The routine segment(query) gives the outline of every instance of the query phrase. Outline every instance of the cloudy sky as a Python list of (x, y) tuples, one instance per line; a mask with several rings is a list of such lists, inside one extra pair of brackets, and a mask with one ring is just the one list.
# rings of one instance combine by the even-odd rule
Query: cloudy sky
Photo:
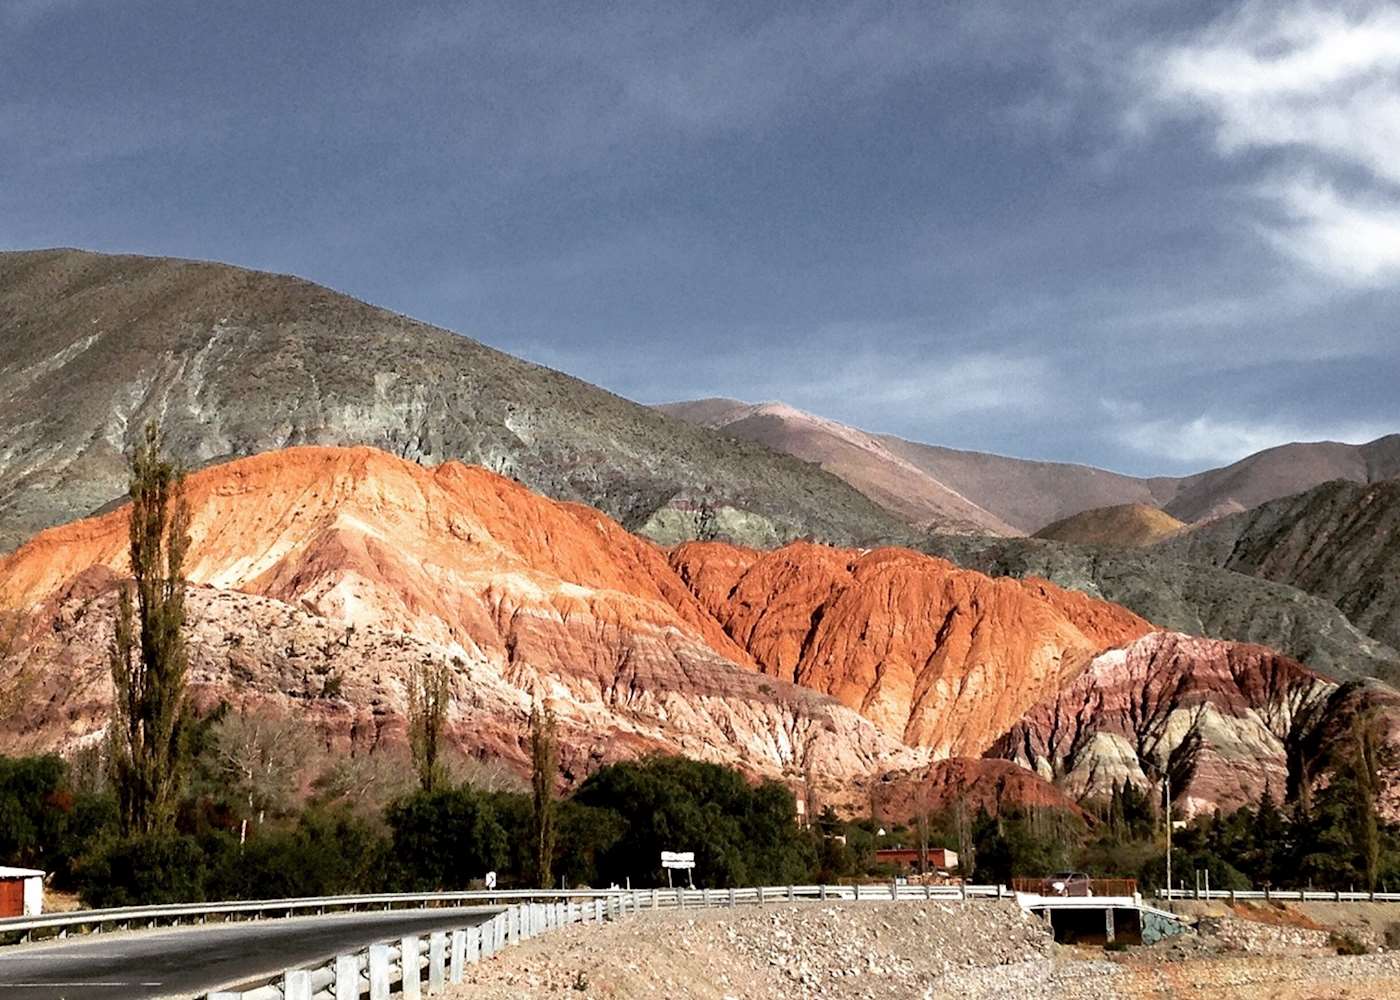
[(0, 0), (0, 247), (65, 246), (208, 258), (302, 275), (650, 402), (710, 395), (782, 400), (838, 419), (930, 442), (1144, 472), (1191, 471), (1290, 439), (1365, 440), (1400, 428), (1400, 5), (1373, 4), (1069, 3), (615, 4), (275, 2), (157, 3), (140, 0)]

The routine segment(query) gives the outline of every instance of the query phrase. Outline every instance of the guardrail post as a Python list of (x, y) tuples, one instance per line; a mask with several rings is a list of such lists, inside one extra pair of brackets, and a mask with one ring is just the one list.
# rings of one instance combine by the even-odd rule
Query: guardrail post
[(825, 884), (821, 884), (819, 887), (819, 899), (823, 901), (827, 900), (827, 888)]
[(651, 908), (655, 910), (659, 909), (659, 891), (656, 887), (651, 890)]
[(858, 882), (853, 885), (854, 892), (853, 897), (855, 901), (860, 901), (860, 885)]
[(344, 954), (336, 956), (335, 963), (335, 996), (343, 998), (347, 997), (359, 999), (359, 964), (358, 957), (354, 954)]
[(391, 979), (390, 962), (390, 947), (386, 944), (374, 944), (369, 947), (368, 956), (369, 1000), (389, 1000)]
[(898, 897), (898, 884), (897, 880), (892, 880), (890, 884), (890, 895), (891, 901), (897, 901)]
[(311, 973), (306, 970), (289, 970), (284, 973), (282, 990), (284, 1000), (311, 1000), (312, 996), (311, 985)]
[(757, 886), (757, 901), (759, 905), (763, 905), (765, 901), (764, 892), (764, 888), (761, 886)]
[(400, 967), (402, 975), (401, 989), (403, 1000), (421, 1000), (420, 951), (420, 939), (416, 936), (407, 936), (401, 939), (400, 958)]
[(430, 993), (439, 992), (444, 988), (446, 980), (447, 940), (446, 932), (439, 931), (431, 933), (429, 940), (429, 963), (428, 988)]
[(731, 909), (736, 905), (736, 890), (731, 887), (728, 892), (728, 904)]
[(451, 932), (449, 979), (452, 984), (461, 983), (464, 978), (467, 931), (460, 929)]
[(795, 893), (794, 886), (788, 884), (787, 891), (787, 898), (789, 902), (795, 901)]

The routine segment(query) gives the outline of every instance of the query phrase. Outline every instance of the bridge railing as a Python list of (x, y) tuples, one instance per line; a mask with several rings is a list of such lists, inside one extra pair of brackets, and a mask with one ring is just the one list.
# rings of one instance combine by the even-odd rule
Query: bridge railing
[(1211, 900), (1234, 901), (1266, 900), (1312, 902), (1400, 902), (1400, 892), (1301, 890), (1260, 889), (1247, 890), (1178, 888), (1169, 890), (1160, 888), (1156, 892), (1157, 898), (1167, 900)]
[(929, 886), (886, 883), (865, 885), (813, 885), (716, 889), (656, 889), (608, 890), (582, 902), (575, 898), (515, 903), (476, 925), (435, 932), (426, 937), (410, 936), (340, 955), (311, 968), (289, 969), (271, 981), (237, 990), (210, 991), (204, 1000), (360, 1000), (385, 1000), (392, 995), (417, 997), (463, 981), (467, 967), (515, 943), (575, 923), (603, 922), (647, 910), (728, 907), (802, 900), (885, 901), (908, 901), (1012, 898), (1013, 893), (1001, 886)]
[[(1127, 878), (1096, 878), (1068, 883), (1067, 894), (1072, 895), (1113, 896), (1134, 896), (1138, 891), (1137, 879)], [(1013, 878), (1010, 885), (1014, 891), (1042, 895), (1055, 895), (1054, 878)]]

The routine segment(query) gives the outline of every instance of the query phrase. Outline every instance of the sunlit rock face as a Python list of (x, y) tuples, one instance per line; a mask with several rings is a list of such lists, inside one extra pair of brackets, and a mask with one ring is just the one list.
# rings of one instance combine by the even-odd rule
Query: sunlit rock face
[(1151, 624), (1121, 608), (1035, 580), (995, 579), (904, 549), (853, 550), (799, 542), (765, 553), (719, 543), (691, 543), (673, 550), (670, 562), (689, 589), (765, 674), (831, 695), (865, 715), (888, 734), (941, 756), (979, 754), (1029, 709), (1073, 679), (1096, 654), (1150, 632)]
[[(551, 500), (488, 470), (452, 463), (429, 468), (373, 449), (306, 447), (268, 453), (204, 469), (186, 482), (191, 512), (187, 638), (195, 707), (232, 706), (304, 720), (328, 751), (357, 754), (402, 747), (409, 678), (422, 663), (448, 663), (453, 695), (449, 733), (464, 752), (523, 772), (529, 705), (537, 693), (552, 699), (559, 717), (565, 782), (577, 782), (602, 763), (654, 752), (677, 753), (784, 780), (816, 799), (864, 809), (882, 786), (911, 803), (927, 797), (1025, 801), (1060, 808), (1123, 777), (1149, 781), (1191, 731), (1203, 745), (1186, 795), (1205, 806), (1246, 801), (1269, 785), (1283, 789), (1319, 713), (1336, 730), (1342, 690), (1268, 649), (1165, 634), (1121, 607), (1036, 580), (995, 579), (904, 549), (857, 550), (802, 542), (765, 552), (711, 541), (664, 550), (590, 507)], [(126, 512), (122, 509), (42, 532), (0, 562), (0, 609), (25, 625), (0, 665), (0, 751), (73, 748), (100, 738), (110, 709), (109, 648), (116, 589), (126, 572)], [(1346, 691), (1350, 713), (1369, 695)], [(967, 762), (990, 752), (1002, 761)]]
[[(772, 776), (817, 776), (835, 785), (882, 767), (915, 765), (921, 757), (832, 698), (762, 677), (670, 569), (662, 551), (591, 508), (549, 500), (486, 470), (451, 463), (430, 469), (369, 449), (298, 448), (210, 468), (191, 477), (186, 491), (191, 510), (189, 641), (197, 701), (253, 703), (308, 719), (330, 744), (364, 749), (401, 736), (408, 678), (416, 664), (436, 659), (452, 663), (453, 734), (468, 751), (524, 763), (522, 744), (530, 699), (537, 690), (553, 699), (565, 734), (565, 768), (580, 777), (599, 762), (656, 751), (684, 753)], [(105, 670), (113, 587), (125, 565), (125, 511), (45, 531), (0, 564), (0, 606), (25, 611), (35, 623), (23, 652), (6, 666), (11, 717), (4, 730), (11, 747), (65, 746), (93, 737), (104, 723), (110, 696)]]
[(1077, 798), (1105, 795), (1125, 778), (1142, 787), (1157, 784), (1171, 771), (1187, 813), (1256, 803), (1265, 790), (1281, 799), (1300, 783), (1316, 778), (1324, 751), (1360, 711), (1379, 711), (1394, 729), (1394, 695), (1381, 685), (1340, 687), (1266, 647), (1158, 632), (1094, 658), (1085, 671), (1062, 691), (1037, 705), (988, 751), (1030, 767)]

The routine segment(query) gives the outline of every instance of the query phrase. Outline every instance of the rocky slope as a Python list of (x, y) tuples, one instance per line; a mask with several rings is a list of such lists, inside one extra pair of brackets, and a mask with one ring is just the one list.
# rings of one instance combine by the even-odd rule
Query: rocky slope
[[(401, 737), (407, 678), (419, 662), (448, 661), (456, 696), (450, 726), (464, 750), (519, 761), (530, 697), (538, 691), (553, 699), (560, 717), (566, 769), (577, 778), (601, 761), (659, 749), (732, 764), (755, 774), (813, 776), (833, 796), (872, 771), (916, 765), (921, 758), (833, 699), (759, 674), (673, 574), (660, 550), (591, 508), (551, 501), (486, 470), (448, 463), (431, 470), (371, 449), (298, 448), (215, 466), (191, 477), (190, 638), (197, 698), (266, 706), (309, 719), (333, 747), (354, 750)], [(107, 708), (106, 656), (115, 572), (124, 569), (125, 509), (44, 532), (0, 562), (0, 607), (24, 610), (33, 623), (24, 646), (0, 674), (0, 727), (8, 748), (73, 745), (98, 734)]]
[(1400, 645), (1400, 479), (1366, 485), (1336, 480), (1299, 495), (1272, 501), (1257, 508), (1207, 523), (1162, 545), (1162, 550), (1171, 555), (1296, 587), (1336, 605), (1359, 629), (1392, 646)]
[(1180, 532), (1186, 525), (1158, 508), (1143, 504), (1130, 504), (1085, 511), (1053, 523), (1034, 533), (1036, 538), (1075, 544), (1092, 544), (1134, 548), (1155, 544)]
[(1035, 809), (1056, 810), (1081, 819), (1086, 815), (1073, 797), (1050, 780), (1019, 763), (996, 757), (973, 758), (953, 757), (936, 761), (916, 771), (887, 773), (868, 785), (868, 808), (880, 822), (914, 824), (919, 818), (961, 808), (965, 817), (971, 818), (982, 812), (995, 816), (1005, 809)]
[[(559, 715), (566, 778), (575, 782), (604, 761), (655, 751), (681, 753), (806, 785), (817, 802), (867, 805), (882, 794), (893, 805), (955, 800), (995, 806), (1008, 797), (1068, 809), (1064, 793), (1009, 763), (972, 761), (1039, 706), (1073, 695), (1115, 656), (1137, 656), (1155, 626), (1120, 607), (1040, 580), (995, 579), (907, 549), (856, 550), (799, 542), (766, 552), (718, 542), (692, 542), (666, 552), (592, 508), (543, 498), (508, 478), (452, 461), (430, 468), (368, 448), (302, 447), (212, 466), (190, 476), (189, 637), (195, 701), (304, 717), (334, 754), (401, 745), (408, 678), (421, 663), (448, 662), (455, 698), (448, 728), (463, 751), (523, 768), (527, 707), (537, 691), (552, 699)], [(108, 709), (107, 657), (115, 586), (125, 569), (126, 511), (122, 509), (45, 531), (0, 561), (0, 611), (27, 621), (16, 649), (0, 663), (0, 751), (72, 747), (99, 737)], [(1208, 677), (1220, 657), (1215, 647), (1178, 640), (1172, 669)], [(1230, 719), (1268, 710), (1262, 682), (1242, 691)], [(1242, 738), (1243, 754), (1258, 750), (1265, 771), (1273, 746)], [(1247, 669), (1274, 669), (1261, 653)]]
[(860, 551), (797, 543), (767, 553), (718, 543), (691, 543), (674, 549), (670, 563), (700, 602), (765, 674), (834, 696), (904, 742), (946, 755), (977, 755), (1029, 707), (1074, 677), (1095, 654), (1151, 631), (1150, 623), (1117, 607), (1037, 581), (998, 580), (959, 570), (947, 562), (902, 549)]
[(806, 463), (675, 420), (560, 373), (521, 361), (462, 336), (374, 307), (302, 280), (207, 263), (57, 250), (0, 254), (0, 552), (38, 531), (101, 508), (125, 491), (123, 452), (148, 418), (161, 418), (177, 456), (193, 467), (297, 444), (364, 444), (428, 464), (455, 458), (491, 467), (553, 497), (587, 502), (632, 528), (669, 542), (695, 536), (702, 510), (708, 532), (766, 546), (809, 534), (845, 543), (900, 533), (902, 525), (851, 487)]
[(971, 534), (1016, 535), (1022, 532), (949, 487), (919, 467), (895, 454), (880, 438), (857, 429), (807, 413), (781, 403), (746, 404), (725, 400), (705, 400), (692, 403), (664, 404), (656, 409), (700, 425), (720, 429), (738, 439), (759, 442), (770, 448), (816, 464), (845, 481), (898, 517), (920, 528)]
[(1372, 676), (1400, 684), (1400, 652), (1360, 632), (1334, 605), (1290, 586), (1186, 561), (1156, 549), (1131, 550), (1071, 545), (1035, 539), (981, 539), (953, 536), (927, 538), (922, 547), (959, 565), (995, 576), (1036, 577), (1124, 606), (1168, 630), (1269, 646), (1338, 681)]
[(1256, 800), (1266, 788), (1281, 797), (1310, 782), (1322, 747), (1351, 721), (1357, 699), (1393, 712), (1392, 698), (1355, 688), (1342, 688), (1267, 648), (1169, 633), (1156, 633), (1097, 657), (1075, 681), (1030, 711), (990, 752), (1030, 767), (1075, 797), (1103, 795), (1126, 778), (1140, 786), (1155, 785), (1169, 772), (1188, 813), (1219, 805), (1231, 808)]
[[(664, 412), (819, 462), (898, 515), (914, 523), (936, 523), (909, 510), (903, 497), (893, 500), (886, 495), (886, 483), (897, 482), (909, 495), (956, 497), (970, 510), (994, 517), (1013, 530), (1004, 533), (987, 526), (987, 533), (1029, 534), (1082, 511), (1127, 504), (1154, 506), (1187, 523), (1243, 510), (1336, 479), (1367, 484), (1400, 475), (1400, 433), (1357, 446), (1328, 442), (1292, 444), (1259, 452), (1229, 466), (1183, 477), (1133, 477), (1082, 465), (1032, 461), (941, 447), (863, 431), (774, 403), (754, 405), (733, 400), (711, 399), (663, 405)], [(859, 442), (859, 459), (850, 460), (850, 442)]]

